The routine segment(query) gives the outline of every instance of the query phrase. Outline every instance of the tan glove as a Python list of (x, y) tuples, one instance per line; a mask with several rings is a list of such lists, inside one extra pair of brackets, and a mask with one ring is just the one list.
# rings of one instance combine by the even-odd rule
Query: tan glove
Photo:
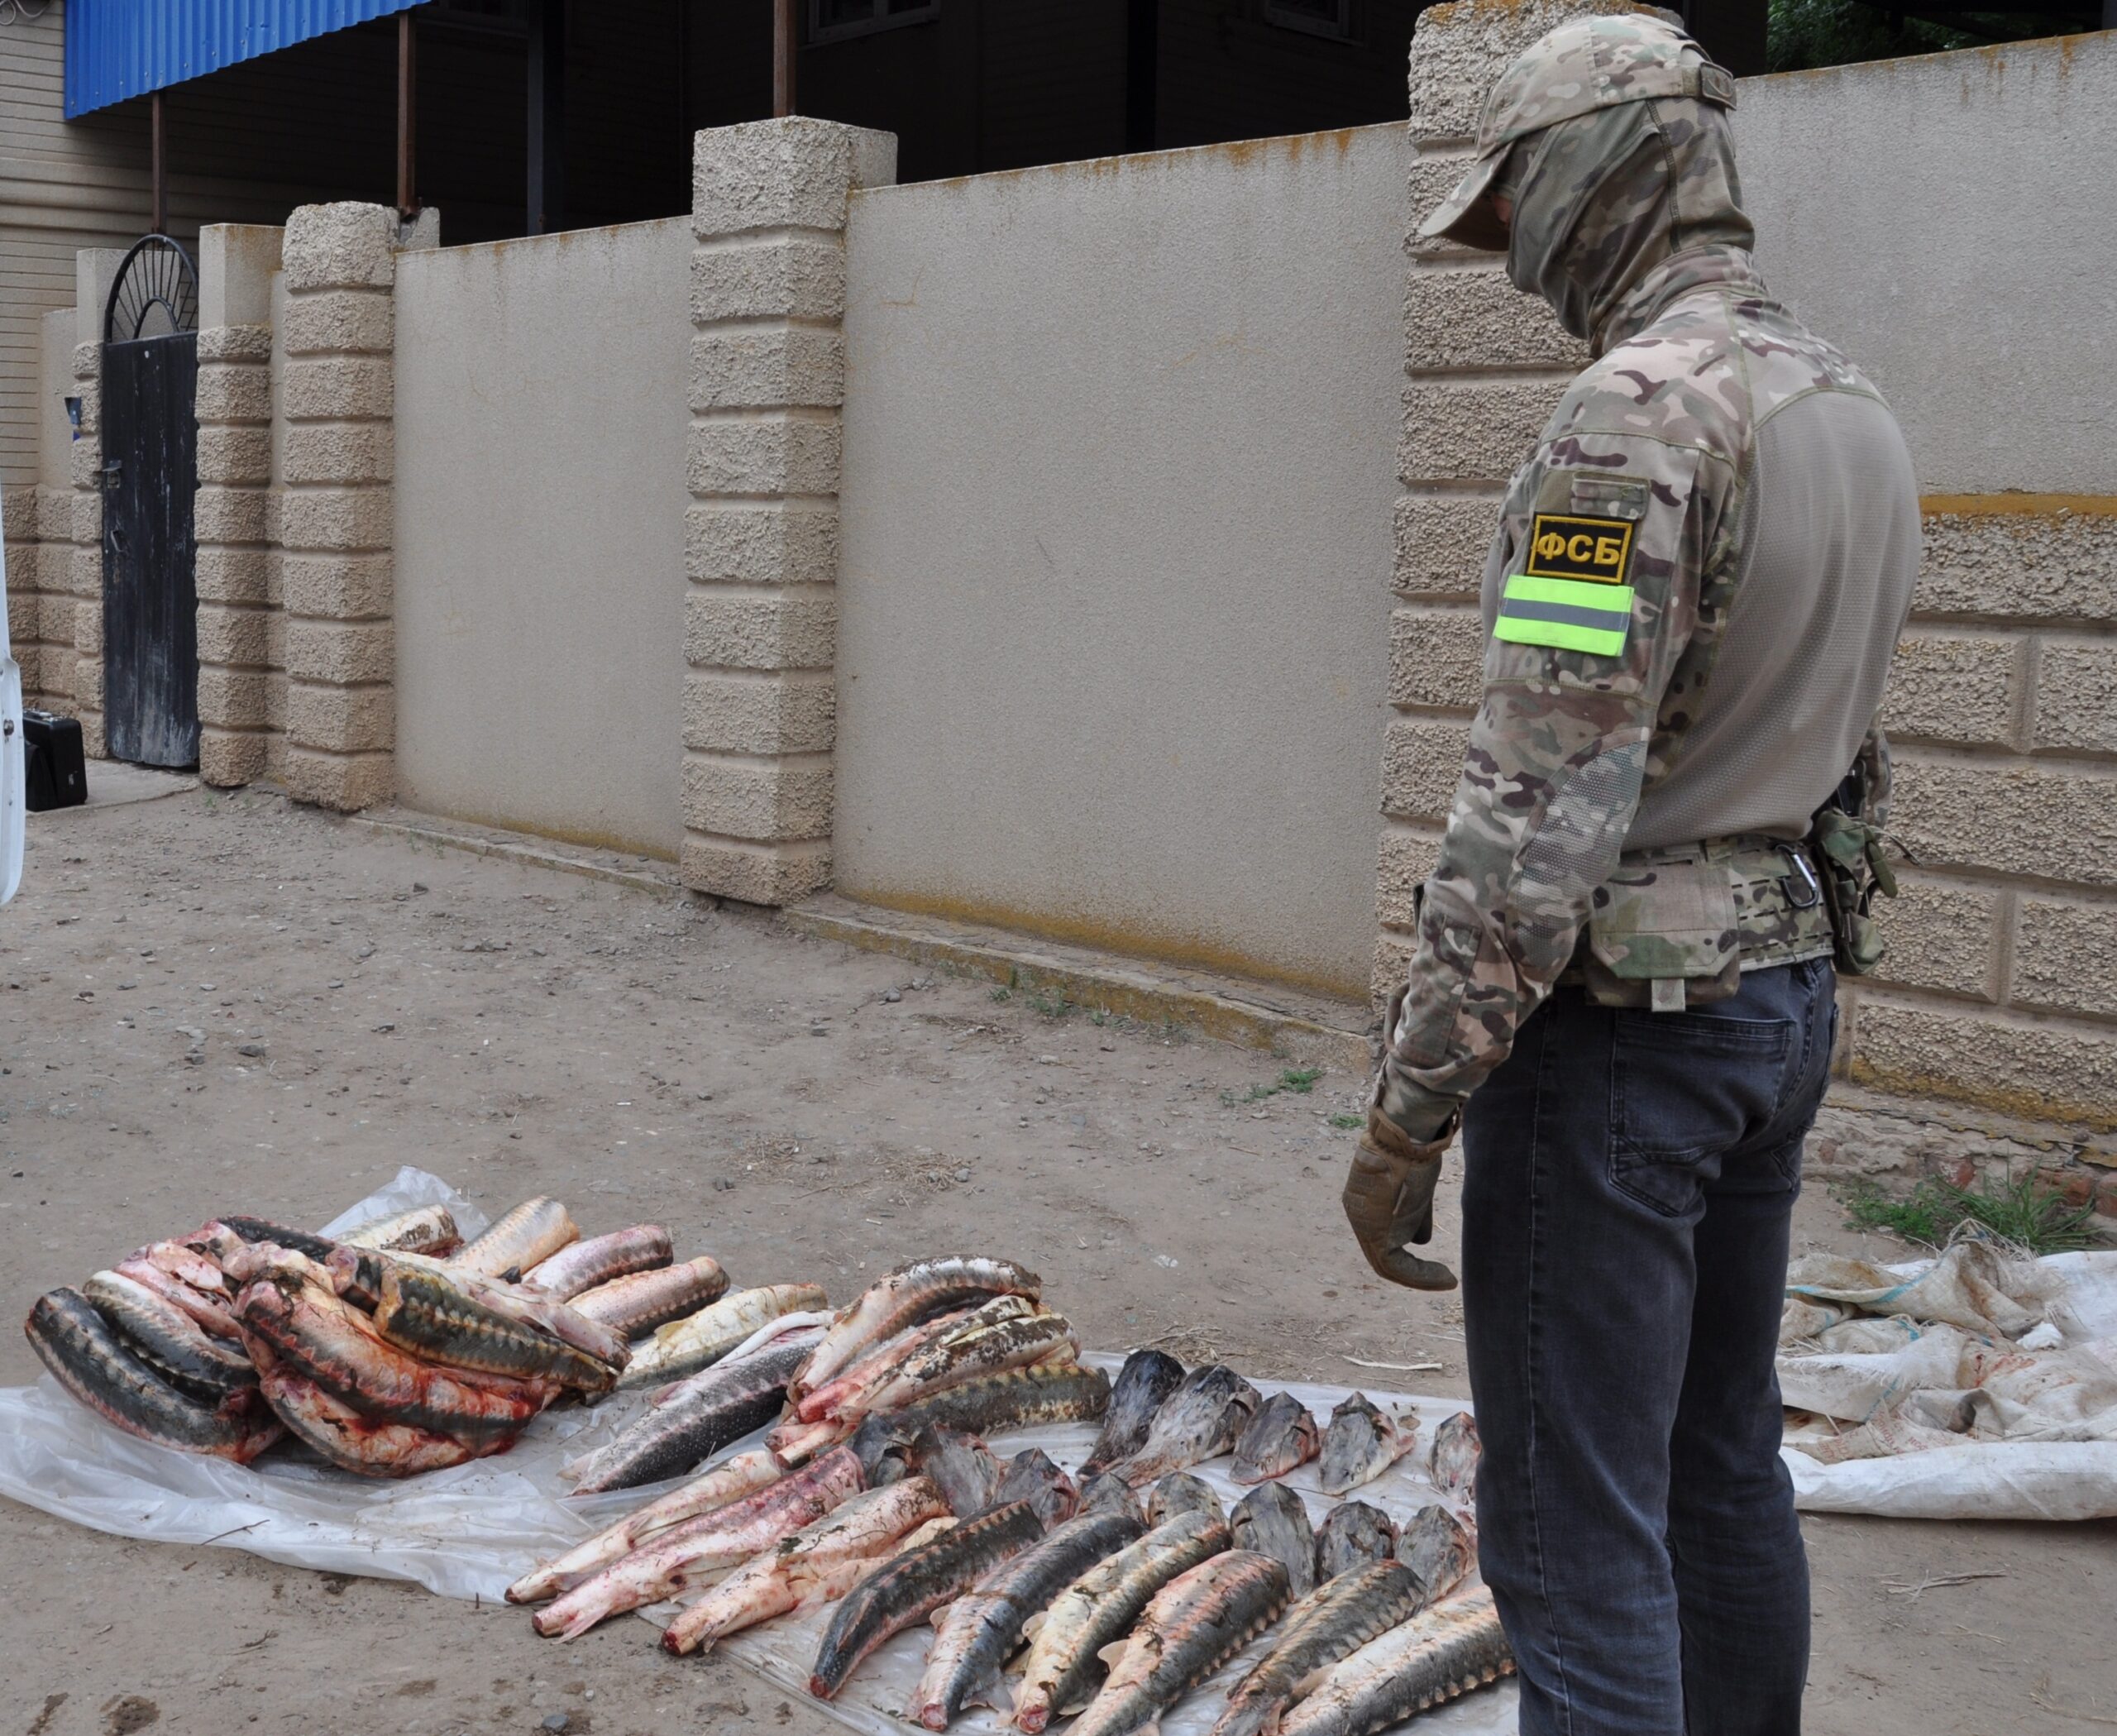
[(1454, 1117), (1430, 1143), (1416, 1144), (1377, 1107), (1369, 1112), (1366, 1133), (1359, 1143), (1342, 1197), (1345, 1212), (1364, 1256), (1378, 1276), (1414, 1290), (1446, 1290), (1456, 1288), (1457, 1278), (1446, 1265), (1409, 1254), (1406, 1244), (1429, 1242), (1432, 1231), (1432, 1203), (1443, 1153), (1455, 1130)]

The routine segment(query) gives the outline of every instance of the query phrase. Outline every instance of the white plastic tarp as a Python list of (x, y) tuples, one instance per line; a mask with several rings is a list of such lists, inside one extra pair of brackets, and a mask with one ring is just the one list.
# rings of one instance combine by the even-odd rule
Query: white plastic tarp
[[(647, 1404), (643, 1394), (539, 1416), (507, 1454), (400, 1481), (370, 1481), (270, 1452), (249, 1467), (163, 1449), (112, 1428), (45, 1376), (33, 1387), (0, 1389), (0, 1494), (94, 1529), (149, 1541), (239, 1548), (274, 1561), (324, 1571), (413, 1581), (442, 1595), (499, 1607), (507, 1619), (528, 1619), (500, 1601), (506, 1585), (674, 1484), (585, 1498), (567, 1497), (561, 1464), (610, 1437)], [(858, 1671), (830, 1714), (866, 1736), (902, 1736), (901, 1710), (915, 1684), (932, 1630), (923, 1625), (889, 1642)], [(721, 1649), (793, 1694), (804, 1695), (827, 1609), (768, 1624), (727, 1642)], [(1356, 1493), (1403, 1521), (1436, 1499), (1422, 1466), (1434, 1428), (1465, 1404), (1366, 1389), (1386, 1409), (1418, 1416), (1419, 1447), (1382, 1478)], [(484, 1228), (484, 1216), (438, 1179), (408, 1167), (390, 1184), (323, 1227), (327, 1235), (417, 1204), (447, 1204), (467, 1236)], [(1516, 1691), (1511, 1681), (1421, 1718), (1419, 1729), (1456, 1736), (1508, 1736), (1515, 1729)], [(1225, 1690), (1266, 1647), (1268, 1635), (1184, 1701), (1161, 1724), (1167, 1736), (1202, 1736), (1215, 1721)], [(1096, 1430), (1078, 1424), (994, 1437), (993, 1449), (1003, 1456), (1037, 1445), (1070, 1471), (1087, 1456)], [(1298, 1384), (1287, 1387), (1322, 1418), (1351, 1389)], [(1319, 1521), (1334, 1504), (1316, 1489), (1313, 1464), (1287, 1478)], [(1007, 1727), (997, 1713), (967, 1712), (951, 1728), (959, 1736), (998, 1736)], [(1245, 1491), (1227, 1480), (1226, 1459), (1197, 1471), (1230, 1504)], [(1101, 1355), (1087, 1359), (1114, 1370), (1122, 1359)], [(762, 1432), (726, 1450), (729, 1455), (762, 1442)], [(642, 1652), (658, 1641), (642, 1626)]]

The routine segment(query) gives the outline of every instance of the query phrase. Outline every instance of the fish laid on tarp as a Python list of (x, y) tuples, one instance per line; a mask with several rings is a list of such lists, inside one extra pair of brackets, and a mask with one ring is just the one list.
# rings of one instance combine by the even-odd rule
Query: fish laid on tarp
[(1335, 1507), (1316, 1533), (1315, 1581), (1320, 1585), (1359, 1566), (1393, 1558), (1398, 1540), (1398, 1527), (1385, 1511), (1364, 1501), (1346, 1501)]
[(428, 1359), (460, 1367), (519, 1378), (547, 1377), (581, 1392), (598, 1395), (613, 1389), (621, 1366), (594, 1356), (542, 1328), (499, 1313), (452, 1284), (449, 1275), (394, 1263), (385, 1270), (374, 1318), (377, 1332), (392, 1344)]
[(1289, 1608), (1281, 1634), (1273, 1648), (1234, 1687), (1211, 1736), (1274, 1736), (1287, 1710), (1321, 1671), (1417, 1614), (1428, 1600), (1411, 1571), (1398, 1561), (1369, 1562), (1321, 1585)]
[(1512, 1672), (1515, 1665), (1489, 1590), (1482, 1588), (1432, 1606), (1346, 1657), (1280, 1724), (1280, 1736), (1368, 1736)]
[(1403, 1527), (1396, 1550), (1397, 1558), (1415, 1575), (1428, 1601), (1437, 1601), (1449, 1595), (1467, 1577), (1477, 1563), (1477, 1546), (1474, 1531), (1442, 1505), (1430, 1504), (1420, 1509)]
[(858, 1464), (848, 1451), (828, 1454), (804, 1469), (728, 1504), (672, 1527), (571, 1588), (533, 1618), (535, 1631), (547, 1637), (574, 1638), (608, 1617), (657, 1602), (745, 1561), (834, 1511), (862, 1489)]
[(625, 1390), (663, 1384), (700, 1370), (724, 1358), (769, 1320), (795, 1311), (815, 1309), (824, 1299), (824, 1291), (815, 1284), (795, 1283), (762, 1286), (737, 1292), (660, 1328), (637, 1347), (619, 1385)]
[[(1078, 1483), (1078, 1512), (1084, 1514), (1093, 1511), (1121, 1513), (1138, 1518), (1143, 1511), (1137, 1493), (1121, 1480), (1102, 1472), (1084, 1475)], [(1149, 1527), (1159, 1521), (1149, 1518), (1147, 1522)]]
[(1025, 1624), (1032, 1642), (1015, 1700), (1013, 1723), (1034, 1736), (1054, 1717), (1077, 1710), (1091, 1699), (1104, 1665), (1103, 1651), (1128, 1633), (1155, 1595), (1176, 1577), (1231, 1547), (1231, 1528), (1219, 1515), (1193, 1510), (1173, 1518), (1091, 1568), (1058, 1594), (1045, 1614)]
[(1288, 1393), (1281, 1390), (1264, 1400), (1235, 1441), (1230, 1475), (1238, 1484), (1252, 1485), (1285, 1475), (1318, 1456), (1322, 1446), (1321, 1432), (1307, 1406)]
[[(798, 1335), (805, 1346), (811, 1346), (820, 1339), (832, 1317), (827, 1310), (797, 1310), (767, 1322), (729, 1353), (724, 1361), (736, 1361)], [(666, 1404), (681, 1395), (691, 1384), (710, 1377), (710, 1369), (658, 1388), (651, 1395), (652, 1404)]]
[(1456, 1413), (1437, 1428), (1428, 1461), (1429, 1476), (1434, 1487), (1446, 1497), (1467, 1505), (1474, 1495), (1475, 1475), (1481, 1454), (1481, 1443), (1474, 1418), (1468, 1413)]
[(503, 1432), (462, 1439), (435, 1431), (370, 1416), (348, 1404), (310, 1377), (280, 1363), (261, 1344), (256, 1348), (263, 1396), (291, 1435), (337, 1467), (366, 1477), (399, 1478), (452, 1467), (510, 1447), (515, 1436)]
[[(812, 1695), (824, 1700), (834, 1698), (856, 1667), (886, 1639), (920, 1621), (967, 1590), (997, 1565), (1019, 1554), (1043, 1535), (1043, 1524), (1031, 1503), (1016, 1501), (964, 1520), (923, 1547), (901, 1556), (865, 1581), (840, 1602), (823, 1635), (808, 1685)], [(891, 1490), (908, 1488), (920, 1479), (891, 1486)]]
[[(939, 1486), (953, 1512), (963, 1517), (979, 1512), (990, 1505), (1006, 1469), (981, 1437), (963, 1431), (943, 1428), (920, 1428), (902, 1454), (903, 1475), (924, 1475)], [(877, 1483), (898, 1480), (893, 1477), (872, 1479)]]
[(731, 1457), (719, 1466), (613, 1523), (586, 1541), (539, 1566), (510, 1585), (505, 1594), (509, 1603), (527, 1604), (542, 1601), (567, 1590), (677, 1525), (726, 1507), (743, 1497), (780, 1481), (786, 1473), (768, 1451), (755, 1449)]
[(762, 1427), (780, 1413), (788, 1380), (805, 1357), (810, 1346), (798, 1341), (713, 1367), (701, 1381), (671, 1403), (649, 1408), (612, 1440), (579, 1461), (576, 1494), (588, 1494), (632, 1487), (684, 1474), (723, 1447)]
[(1153, 1724), (1187, 1691), (1212, 1673), (1278, 1616), (1290, 1599), (1285, 1569), (1277, 1560), (1237, 1548), (1210, 1558), (1173, 1580), (1155, 1595), (1111, 1662), (1109, 1676), (1069, 1731), (1069, 1736), (1130, 1736)]
[(715, 1260), (702, 1255), (684, 1262), (614, 1279), (575, 1295), (567, 1304), (576, 1312), (627, 1338), (635, 1338), (681, 1320), (726, 1295), (730, 1280)]
[(1081, 1346), (1069, 1322), (1062, 1316), (1044, 1309), (994, 1323), (968, 1326), (915, 1354), (892, 1374), (860, 1397), (857, 1405), (863, 1410), (898, 1409), (934, 1393), (989, 1375), (1050, 1361), (1076, 1362)]
[(368, 1417), (469, 1442), (514, 1435), (560, 1390), (557, 1383), (537, 1378), (521, 1380), (466, 1370), (444, 1370), (386, 1341), (371, 1319), (337, 1297), (323, 1269), (299, 1254), (283, 1253), (271, 1267), (245, 1284), (237, 1300), (237, 1316), (253, 1361), (258, 1361), (260, 1344), (290, 1373), (316, 1382), (326, 1394)]
[(853, 1496), (829, 1516), (786, 1538), (736, 1571), (676, 1618), (662, 1637), (664, 1648), (677, 1656), (708, 1649), (725, 1636), (824, 1599), (853, 1594), (903, 1561), (922, 1556), (933, 1544), (896, 1557), (872, 1575), (858, 1564), (872, 1561), (911, 1532), (934, 1519), (949, 1517), (938, 1490), (924, 1478), (914, 1478)]
[(1080, 1491), (1070, 1475), (1040, 1448), (1030, 1448), (1015, 1454), (1006, 1465), (987, 1504), (995, 1507), (1020, 1501), (1030, 1504), (1045, 1529), (1073, 1518), (1079, 1509)]
[(1193, 1511), (1209, 1513), (1216, 1517), (1224, 1516), (1224, 1508), (1217, 1494), (1202, 1479), (1186, 1472), (1173, 1472), (1157, 1480), (1149, 1490), (1145, 1510), (1149, 1526), (1157, 1526), (1179, 1514)]
[(1327, 1494), (1340, 1495), (1379, 1476), (1411, 1450), (1416, 1434), (1416, 1419), (1400, 1423), (1383, 1413), (1363, 1394), (1355, 1391), (1337, 1405), (1323, 1434), (1317, 1485)]
[(990, 1296), (1011, 1294), (1040, 1299), (1042, 1286), (1039, 1277), (1011, 1261), (973, 1256), (950, 1256), (914, 1261), (883, 1277), (846, 1307), (795, 1385), (796, 1399), (827, 1382), (872, 1348), (925, 1317), (948, 1307)]
[(450, 1265), (493, 1277), (516, 1277), (579, 1238), (580, 1231), (559, 1200), (540, 1196), (523, 1202), (509, 1210), (484, 1232), (449, 1257)]
[(919, 1321), (872, 1346), (832, 1378), (800, 1393), (792, 1407), (795, 1418), (810, 1423), (845, 1413), (864, 1414), (880, 1408), (900, 1408), (872, 1403), (872, 1394), (892, 1380), (899, 1370), (915, 1360), (936, 1354), (966, 1335), (1041, 1312), (1040, 1304), (1030, 1298), (1011, 1294), (991, 1298), (978, 1306), (944, 1308), (941, 1313)]
[(338, 1243), (330, 1237), (245, 1214), (228, 1214), (212, 1220), (193, 1236), (177, 1239), (183, 1241), (218, 1245), (212, 1232), (216, 1225), (232, 1232), (242, 1243), (255, 1246), (271, 1245), (303, 1255), (321, 1262)]
[(1025, 1624), (1089, 1568), (1142, 1536), (1144, 1528), (1136, 1514), (1086, 1512), (1054, 1528), (1017, 1556), (995, 1569), (934, 1617), (937, 1633), (916, 1692), (906, 1714), (933, 1730), (942, 1730), (967, 1704), (986, 1703), (998, 1685), (1002, 1664), (1020, 1644)]
[(1083, 1475), (1105, 1470), (1143, 1447), (1157, 1412), (1185, 1379), (1184, 1367), (1177, 1359), (1155, 1349), (1135, 1350), (1126, 1357), (1112, 1386), (1110, 1404), (1100, 1435), (1081, 1468)]
[(120, 1263), (112, 1270), (141, 1284), (186, 1314), (211, 1337), (228, 1342), (239, 1342), (241, 1335), (232, 1312), (233, 1293), (222, 1284), (210, 1290), (201, 1290), (147, 1260), (136, 1255)]
[(127, 1348), (161, 1379), (197, 1403), (215, 1407), (237, 1390), (257, 1386), (256, 1370), (241, 1351), (208, 1334), (192, 1317), (155, 1290), (123, 1274), (108, 1270), (93, 1275), (81, 1287), (81, 1294), (116, 1331)]
[(174, 1450), (246, 1463), (280, 1437), (278, 1420), (252, 1403), (257, 1389), (233, 1394), (217, 1406), (198, 1403), (172, 1386), (128, 1349), (102, 1314), (78, 1290), (62, 1287), (38, 1298), (25, 1323), (26, 1336), (40, 1360), (73, 1397), (128, 1434)]
[(670, 1266), (673, 1259), (673, 1247), (668, 1231), (659, 1225), (639, 1225), (571, 1243), (523, 1272), (522, 1281), (563, 1301), (621, 1277)]
[(985, 1377), (931, 1395), (893, 1415), (912, 1432), (928, 1426), (959, 1429), (987, 1436), (1052, 1423), (1096, 1420), (1102, 1416), (1109, 1398), (1109, 1379), (1101, 1370), (1054, 1362)]
[(1192, 1369), (1155, 1413), (1145, 1442), (1137, 1451), (1113, 1463), (1109, 1469), (1137, 1487), (1170, 1472), (1209, 1461), (1231, 1451), (1261, 1402), (1257, 1389), (1227, 1365), (1215, 1364)]
[[(421, 1255), (362, 1250), (341, 1245), (323, 1263), (334, 1289), (348, 1301), (371, 1312), (380, 1308), (385, 1279), (391, 1272), (415, 1274), (427, 1287), (443, 1286), (485, 1310), (565, 1343), (613, 1369), (625, 1366), (632, 1352), (624, 1336), (544, 1294)], [(245, 1264), (244, 1270), (261, 1270), (270, 1257), (258, 1255)]]
[(1230, 1516), (1235, 1548), (1266, 1554), (1279, 1561), (1287, 1570), (1291, 1595), (1304, 1596), (1315, 1585), (1315, 1536), (1302, 1499), (1283, 1483), (1269, 1482), (1257, 1487), (1237, 1503)]
[(418, 1207), (357, 1226), (337, 1239), (342, 1245), (385, 1252), (414, 1252), (432, 1256), (444, 1255), (461, 1245), (461, 1236), (452, 1214), (447, 1207), (437, 1204)]

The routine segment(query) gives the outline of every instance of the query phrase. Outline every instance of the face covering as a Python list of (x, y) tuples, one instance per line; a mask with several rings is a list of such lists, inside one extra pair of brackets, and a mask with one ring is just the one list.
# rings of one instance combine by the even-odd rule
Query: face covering
[(1713, 243), (1747, 249), (1754, 242), (1753, 226), (1740, 208), (1739, 185), (1725, 113), (1718, 107), (1688, 98), (1656, 98), (1618, 105), (1554, 125), (1517, 143), (1497, 186), (1513, 194), (1507, 270), (1516, 288), (1543, 297), (1568, 332), (1601, 350), (1600, 332), (1627, 292), (1661, 261), (1691, 247)]

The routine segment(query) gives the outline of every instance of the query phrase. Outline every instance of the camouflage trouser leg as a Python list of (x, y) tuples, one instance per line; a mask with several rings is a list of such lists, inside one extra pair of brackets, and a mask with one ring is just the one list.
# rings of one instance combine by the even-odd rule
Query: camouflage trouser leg
[(1470, 1371), (1485, 1455), (1477, 1485), (1482, 1568), (1497, 1597), (1522, 1670), (1522, 1731), (1546, 1736), (1789, 1736), (1798, 1730), (1808, 1648), (1808, 1576), (1788, 1480), (1776, 1456), (1782, 1423), (1773, 1362), (1801, 1147), (1825, 1083), (1834, 1016), (1831, 968), (1819, 960), (1749, 973), (1733, 998), (1678, 1015), (1603, 1007), (1562, 988), (1526, 1023), (1512, 1055), (1468, 1103), (1463, 1267)]

